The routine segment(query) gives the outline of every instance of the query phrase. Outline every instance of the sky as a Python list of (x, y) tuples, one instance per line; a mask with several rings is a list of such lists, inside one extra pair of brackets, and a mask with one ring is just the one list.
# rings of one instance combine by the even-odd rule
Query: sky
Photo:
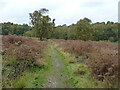
[(25, 23), (30, 24), (29, 13), (33, 13), (36, 10), (40, 10), (41, 8), (45, 8), (49, 9), (49, 11), (48, 15), (53, 19), (55, 19), (56, 26), (57, 25), (61, 25), (65, 24), (70, 25), (74, 23), (75, 23), (81, 19), (85, 18), (86, 17), (92, 20), (93, 23), (98, 22), (105, 22), (109, 21), (118, 22), (118, 4), (119, 0), (0, 0), (0, 22), (11, 22), (21, 24)]

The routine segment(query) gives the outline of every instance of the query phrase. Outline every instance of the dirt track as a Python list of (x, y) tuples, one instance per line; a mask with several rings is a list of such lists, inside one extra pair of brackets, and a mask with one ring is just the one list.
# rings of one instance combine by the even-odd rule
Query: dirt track
[(44, 85), (45, 88), (63, 88), (67, 87), (65, 81), (67, 78), (67, 77), (61, 70), (64, 65), (64, 63), (62, 61), (62, 57), (61, 56), (55, 48), (56, 47), (51, 46), (52, 53), (53, 67), (51, 71), (47, 77), (46, 79), (46, 83)]

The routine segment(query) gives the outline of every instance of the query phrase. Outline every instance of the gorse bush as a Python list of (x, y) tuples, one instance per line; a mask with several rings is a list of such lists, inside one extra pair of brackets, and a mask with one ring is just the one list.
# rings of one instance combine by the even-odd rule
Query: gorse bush
[[(23, 72), (28, 68), (35, 66), (39, 66), (37, 67), (41, 68), (41, 66), (43, 66), (44, 61), (42, 61), (42, 56), (44, 52), (45, 48), (47, 44), (46, 42), (41, 42), (31, 38), (21, 36), (17, 36), (13, 35), (14, 36), (4, 36), (2, 37), (3, 45), (3, 50), (1, 51), (3, 58), (3, 70), (2, 72), (3, 76), (3, 80), (5, 79), (6, 80), (13, 80), (17, 78), (17, 77), (21, 77)], [(3, 87), (5, 84), (5, 82), (4, 82), (3, 83)], [(7, 84), (9, 82), (7, 81), (6, 81)], [(42, 62), (42, 63), (38, 63), (38, 62)], [(38, 64), (42, 64), (40, 65)], [(10, 84), (9, 86), (11, 86)]]
[(100, 42), (87, 41), (85, 42), (86, 41), (76, 40), (53, 40), (59, 44), (59, 48), (60, 46), (63, 50), (73, 54), (75, 54), (75, 55), (78, 60), (79, 56), (82, 56), (85, 64), (89, 66), (92, 70), (92, 75), (96, 78), (102, 81), (104, 81), (108, 83), (109, 85), (109, 83), (113, 84), (117, 84), (114, 82), (118, 82), (117, 79), (119, 77), (118, 72), (119, 68), (118, 61), (118, 45), (116, 44)]

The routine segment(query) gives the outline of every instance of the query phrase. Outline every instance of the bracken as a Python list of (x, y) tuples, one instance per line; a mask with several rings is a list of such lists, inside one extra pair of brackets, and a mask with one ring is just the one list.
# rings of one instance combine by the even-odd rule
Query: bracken
[[(3, 45), (2, 43), (3, 48), (2, 52), (1, 52), (3, 56), (3, 67), (2, 72), (3, 76), (3, 80), (5, 79), (6, 81), (6, 79), (10, 80), (10, 79), (12, 80), (17, 78), (18, 77), (22, 76), (22, 74), (26, 69), (27, 68), (31, 67), (35, 65), (37, 65), (38, 59), (39, 57), (39, 60), (42, 60), (41, 58), (46, 46), (47, 46), (47, 43), (46, 42), (42, 42), (28, 37), (20, 36), (13, 35), (9, 35), (7, 36), (3, 36), (2, 39)], [(8, 82), (7, 82), (7, 83), (11, 84)], [(38, 65), (41, 66), (43, 65)], [(4, 86), (4, 81), (3, 84)], [(40, 61), (42, 62), (44, 61)]]
[(53, 41), (57, 42), (59, 45), (63, 50), (73, 54), (78, 55), (75, 57), (81, 56), (85, 57), (84, 63), (89, 66), (92, 70), (92, 73), (94, 77), (102, 81), (108, 82), (114, 84), (116, 84), (117, 80), (119, 77), (118, 72), (119, 68), (118, 61), (118, 46), (117, 44), (107, 43), (91, 41), (72, 40), (61, 40), (53, 39)]

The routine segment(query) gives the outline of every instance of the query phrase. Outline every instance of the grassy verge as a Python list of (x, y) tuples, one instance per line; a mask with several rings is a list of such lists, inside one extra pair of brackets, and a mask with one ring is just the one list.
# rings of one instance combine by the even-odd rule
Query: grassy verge
[(70, 88), (74, 87), (75, 88), (106, 88), (109, 86), (106, 86), (104, 82), (99, 81), (95, 79), (91, 76), (91, 69), (86, 66), (85, 64), (77, 62), (77, 60), (73, 59), (70, 54), (66, 53), (65, 53), (59, 49), (56, 48), (56, 49), (63, 59), (62, 59), (65, 65), (64, 66), (62, 69), (63, 72), (67, 74), (68, 78), (68, 80), (66, 80), (66, 82)]
[(29, 67), (24, 71), (22, 76), (21, 77), (11, 81), (13, 83), (13, 87), (16, 88), (42, 88), (43, 86), (43, 82), (44, 84), (46, 76), (49, 72), (49, 68), (50, 69), (52, 65), (51, 60), (51, 51), (49, 45), (46, 51), (48, 51), (44, 53), (42, 59), (44, 59), (45, 63), (44, 62), (44, 66), (40, 67), (37, 66)]

